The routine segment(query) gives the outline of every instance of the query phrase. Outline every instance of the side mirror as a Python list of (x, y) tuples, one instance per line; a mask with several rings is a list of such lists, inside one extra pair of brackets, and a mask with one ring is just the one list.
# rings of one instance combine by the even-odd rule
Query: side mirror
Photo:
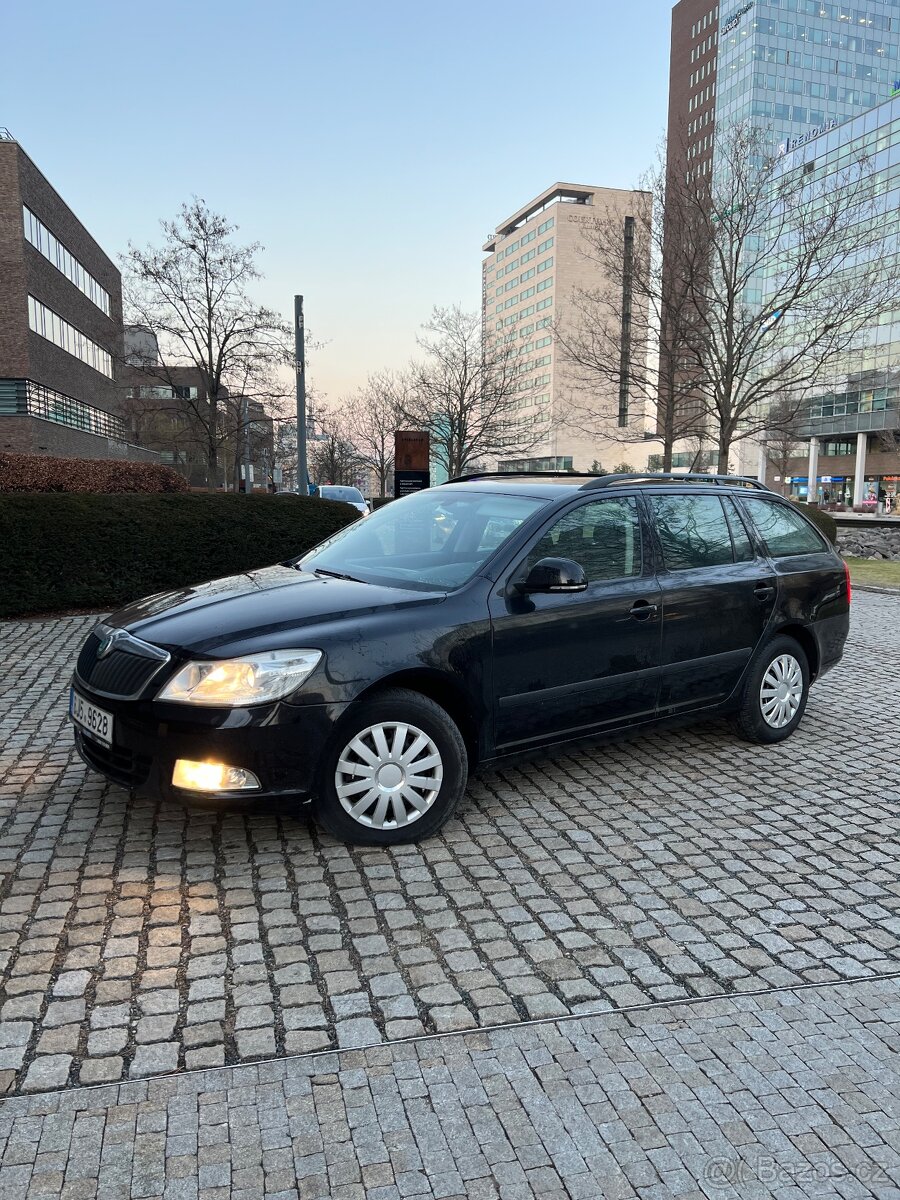
[(588, 582), (584, 569), (577, 563), (572, 560), (564, 558), (547, 557), (538, 561), (530, 570), (526, 578), (517, 585), (520, 592), (528, 594), (552, 594), (581, 592), (587, 589)]

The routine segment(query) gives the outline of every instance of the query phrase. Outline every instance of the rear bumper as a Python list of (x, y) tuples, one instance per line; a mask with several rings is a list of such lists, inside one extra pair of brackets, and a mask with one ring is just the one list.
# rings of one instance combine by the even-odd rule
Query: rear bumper
[(811, 627), (816, 638), (819, 650), (819, 667), (816, 678), (820, 678), (840, 662), (849, 632), (850, 616), (848, 612), (818, 619)]
[[(322, 756), (345, 705), (295, 705), (280, 703), (247, 709), (174, 712), (177, 706), (142, 702), (125, 702), (96, 697), (79, 683), (76, 691), (114, 715), (113, 747), (105, 747), (74, 726), (75, 746), (87, 766), (127, 789), (156, 798), (211, 799), (308, 797), (314, 790)], [(218, 762), (251, 770), (260, 781), (260, 789), (214, 793), (201, 793), (173, 788), (170, 780), (177, 758)]]

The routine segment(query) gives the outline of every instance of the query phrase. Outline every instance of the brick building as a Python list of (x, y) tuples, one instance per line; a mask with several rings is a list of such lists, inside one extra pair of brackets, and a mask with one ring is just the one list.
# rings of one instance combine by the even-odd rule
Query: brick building
[(0, 450), (91, 458), (132, 458), (155, 461), (153, 452), (127, 445), (120, 410), (120, 394), (116, 378), (122, 343), (122, 293), (120, 272), (10, 134), (0, 129), (0, 339)]

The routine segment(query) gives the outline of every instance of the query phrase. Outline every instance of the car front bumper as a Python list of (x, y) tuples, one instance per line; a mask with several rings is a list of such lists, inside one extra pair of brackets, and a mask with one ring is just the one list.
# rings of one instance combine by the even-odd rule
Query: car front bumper
[[(233, 710), (191, 708), (155, 702), (127, 702), (96, 696), (79, 682), (75, 685), (77, 693), (114, 715), (112, 747), (106, 747), (74, 725), (75, 745), (80, 756), (91, 769), (138, 794), (159, 798), (308, 798), (314, 790), (322, 756), (345, 705), (277, 703)], [(173, 788), (172, 773), (177, 759), (219, 762), (253, 771), (261, 787), (216, 793)]]

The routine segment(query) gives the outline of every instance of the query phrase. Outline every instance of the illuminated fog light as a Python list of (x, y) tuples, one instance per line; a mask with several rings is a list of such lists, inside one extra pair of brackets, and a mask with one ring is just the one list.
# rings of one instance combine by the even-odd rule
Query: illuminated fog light
[(172, 786), (185, 790), (213, 793), (220, 792), (259, 789), (260, 785), (256, 776), (248, 770), (213, 762), (201, 762), (179, 759), (175, 763), (172, 779)]

